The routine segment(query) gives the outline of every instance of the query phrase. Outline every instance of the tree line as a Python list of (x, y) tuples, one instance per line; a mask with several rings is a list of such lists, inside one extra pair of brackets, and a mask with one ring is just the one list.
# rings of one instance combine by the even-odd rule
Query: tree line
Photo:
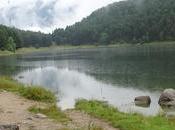
[(16, 49), (24, 47), (45, 47), (50, 46), (52, 41), (52, 37), (51, 34), (46, 34), (39, 32), (25, 31), (14, 28), (9, 27), (2, 25), (0, 25), (0, 49), (2, 50), (6, 50), (15, 52)]
[(53, 44), (60, 45), (70, 44), (71, 45), (76, 45), (89, 44), (100, 45), (128, 43), (134, 44), (139, 43), (145, 43), (155, 41), (175, 41), (175, 0), (128, 0), (126, 1), (116, 2), (112, 4), (97, 10), (89, 16), (85, 18), (80, 22), (78, 22), (71, 26), (68, 26), (64, 29), (59, 28), (54, 30), (52, 34), (44, 34), (40, 32), (25, 31), (0, 25), (0, 47), (3, 51), (3, 49), (13, 51), (17, 48), (24, 47), (31, 47), (29, 46), (38, 47), (49, 46)]

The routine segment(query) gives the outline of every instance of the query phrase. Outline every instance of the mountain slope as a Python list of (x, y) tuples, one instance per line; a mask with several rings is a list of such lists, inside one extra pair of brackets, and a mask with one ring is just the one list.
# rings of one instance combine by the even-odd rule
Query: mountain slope
[(94, 12), (88, 17), (77, 23), (71, 26), (69, 26), (65, 29), (56, 29), (52, 35), (55, 42), (59, 44), (67, 43), (72, 44), (93, 44), (98, 43), (102, 44), (119, 43), (127, 42), (128, 43), (139, 43), (155, 41), (160, 41), (175, 40), (175, 0), (128, 0), (126, 1), (117, 2), (106, 7), (100, 9)]

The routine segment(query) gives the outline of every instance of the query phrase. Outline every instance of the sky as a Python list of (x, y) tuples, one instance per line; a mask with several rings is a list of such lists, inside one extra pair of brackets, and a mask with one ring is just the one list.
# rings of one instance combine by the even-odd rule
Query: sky
[(91, 13), (97, 9), (112, 3), (116, 2), (121, 0), (0, 0), (0, 24), (2, 24), (26, 30), (39, 31), (44, 32), (46, 33), (51, 32), (56, 28), (65, 28), (66, 26), (74, 24), (76, 22), (80, 21), (85, 17), (86, 17), (91, 14)]

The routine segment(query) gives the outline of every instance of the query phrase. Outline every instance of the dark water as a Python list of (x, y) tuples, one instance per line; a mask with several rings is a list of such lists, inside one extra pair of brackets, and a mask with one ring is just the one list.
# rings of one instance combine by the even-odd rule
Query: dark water
[[(175, 88), (175, 49), (174, 45), (164, 45), (162, 46), (136, 46), (113, 48), (102, 48), (86, 49), (52, 50), (47, 52), (43, 52), (25, 55), (2, 57), (0, 59), (0, 75), (10, 75), (12, 76), (21, 82), (34, 85), (41, 85), (52, 90), (59, 95), (60, 99), (59, 105), (64, 109), (73, 107), (76, 99), (80, 98), (104, 100), (118, 107), (121, 111), (130, 112), (138, 112), (147, 115), (155, 115), (161, 110), (157, 102), (161, 92), (166, 88)], [(151, 107), (147, 108), (138, 107), (133, 104), (134, 97), (144, 95), (150, 95), (152, 99)]]

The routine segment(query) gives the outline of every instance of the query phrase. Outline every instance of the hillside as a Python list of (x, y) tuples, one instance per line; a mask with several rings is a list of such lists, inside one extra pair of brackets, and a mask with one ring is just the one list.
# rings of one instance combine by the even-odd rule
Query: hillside
[(14, 51), (18, 48), (25, 47), (32, 47), (30, 46), (37, 47), (42, 47), (49, 46), (52, 40), (50, 34), (46, 34), (39, 32), (26, 31), (20, 30), (16, 28), (9, 27), (2, 25), (0, 25), (0, 50), (5, 50)]
[(131, 44), (140, 43), (145, 43), (157, 41), (175, 41), (175, 0), (127, 0), (125, 1), (116, 2), (107, 6), (97, 10), (89, 16), (85, 18), (80, 22), (78, 22), (71, 26), (69, 26), (65, 29), (58, 29), (54, 30), (52, 34), (46, 34), (39, 32), (25, 31), (14, 28), (4, 26), (0, 24), (0, 50), (6, 50), (15, 51), (16, 48), (27, 47), (44, 47), (49, 46), (53, 44), (62, 45), (68, 44), (75, 45), (89, 44), (98, 45), (114, 44), (123, 43), (133, 43)]
[(128, 0), (114, 3), (106, 7), (100, 9), (94, 12), (88, 17), (77, 23), (72, 26), (68, 26), (65, 30), (63, 29), (56, 29), (53, 34), (53, 38), (55, 42), (61, 44), (65, 43), (74, 44), (90, 44), (101, 43), (99, 44), (121, 43), (125, 42), (130, 43), (140, 43), (156, 41), (168, 41), (175, 40), (175, 1), (173, 0)]

